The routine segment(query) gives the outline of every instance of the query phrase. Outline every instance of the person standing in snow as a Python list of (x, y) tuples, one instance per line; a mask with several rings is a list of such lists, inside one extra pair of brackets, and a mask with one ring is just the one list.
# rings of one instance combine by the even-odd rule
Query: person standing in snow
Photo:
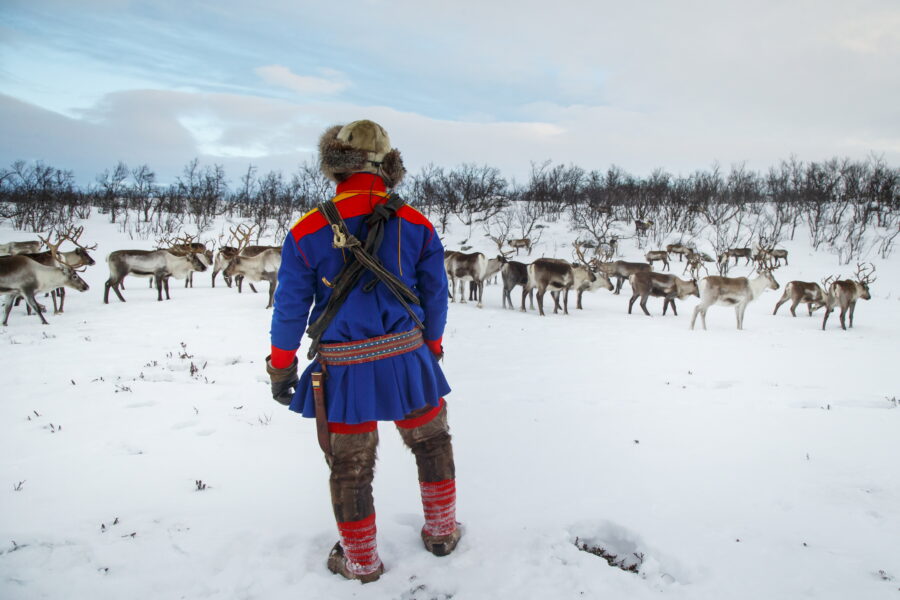
[[(336, 197), (298, 219), (284, 242), (271, 328), (271, 355), (266, 359), (274, 398), (305, 417), (316, 417), (319, 440), (331, 471), (330, 491), (339, 537), (326, 562), (330, 571), (365, 583), (378, 579), (385, 570), (377, 552), (375, 514), (372, 490), (379, 421), (394, 421), (405, 444), (413, 451), (417, 464), (425, 522), (420, 534), (427, 549), (439, 557), (453, 552), (462, 534), (455, 517), (455, 470), (444, 396), (451, 390), (438, 363), (443, 353), (441, 342), (448, 311), (448, 288), (442, 243), (428, 219), (388, 191), (399, 183), (406, 172), (399, 151), (392, 148), (387, 132), (375, 122), (363, 120), (327, 129), (319, 142), (320, 169), (337, 184)], [(313, 360), (298, 379), (296, 354), (305, 330), (312, 340), (308, 357)]]

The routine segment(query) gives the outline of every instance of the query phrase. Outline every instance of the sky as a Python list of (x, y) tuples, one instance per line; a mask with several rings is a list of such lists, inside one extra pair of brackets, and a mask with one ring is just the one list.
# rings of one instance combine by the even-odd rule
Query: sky
[(148, 164), (161, 182), (171, 181), (191, 159), (224, 166), (233, 184), (249, 166), (288, 173), (314, 158), (319, 136), (329, 126), (368, 117), (384, 126), (413, 174), (425, 165), (487, 164), (509, 178), (525, 181), (533, 165), (548, 160), (602, 171), (614, 164), (639, 176), (659, 167), (675, 174), (739, 163), (761, 171), (793, 156), (803, 161), (876, 156), (900, 165), (900, 5), (895, 0), (716, 2), (653, 0), (642, 2), (431, 2), (346, 0), (341, 3), (263, 0), (255, 1), (1, 0), (0, 19), (0, 168), (20, 158), (72, 170), (84, 185), (121, 160), (131, 167)]

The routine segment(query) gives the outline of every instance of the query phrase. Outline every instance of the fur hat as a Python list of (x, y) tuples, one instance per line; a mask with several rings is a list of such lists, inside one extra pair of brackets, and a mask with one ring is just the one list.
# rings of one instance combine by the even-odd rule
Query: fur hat
[(406, 172), (399, 150), (392, 148), (387, 132), (375, 122), (367, 120), (359, 120), (343, 126), (332, 126), (323, 133), (319, 143), (320, 169), (328, 178), (338, 183), (347, 179), (351, 174), (359, 172), (370, 172), (381, 176), (388, 187), (393, 187), (400, 183)]

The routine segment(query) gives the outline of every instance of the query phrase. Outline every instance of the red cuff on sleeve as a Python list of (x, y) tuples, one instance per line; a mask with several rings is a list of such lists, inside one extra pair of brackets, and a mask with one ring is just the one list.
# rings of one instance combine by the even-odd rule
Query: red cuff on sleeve
[(271, 345), (271, 356), (270, 360), (272, 367), (280, 369), (290, 366), (293, 362), (297, 352), (297, 350), (284, 350)]
[(442, 344), (442, 337), (435, 340), (426, 340), (425, 343), (426, 345), (433, 354), (440, 357), (443, 353)]

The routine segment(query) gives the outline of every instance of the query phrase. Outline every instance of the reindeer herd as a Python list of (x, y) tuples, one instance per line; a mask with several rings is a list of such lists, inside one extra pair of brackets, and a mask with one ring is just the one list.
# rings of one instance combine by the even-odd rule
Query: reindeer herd
[[(231, 238), (237, 245), (231, 246), (220, 243), (217, 254), (191, 236), (157, 240), (158, 248), (154, 250), (115, 250), (106, 257), (110, 275), (105, 283), (103, 301), (108, 304), (110, 290), (124, 303), (124, 281), (127, 276), (150, 279), (150, 287), (157, 287), (157, 300), (170, 299), (169, 278), (185, 279), (185, 287), (193, 287), (193, 272), (203, 272), (212, 267), (212, 288), (217, 274), (221, 271), (229, 288), (234, 280), (239, 293), (245, 279), (255, 293), (253, 282), (269, 281), (268, 308), (272, 306), (281, 258), (280, 247), (250, 245), (254, 228), (241, 225), (231, 229)], [(51, 236), (33, 241), (0, 244), (0, 295), (5, 297), (3, 325), (7, 325), (12, 308), (24, 299), (29, 313), (34, 310), (43, 323), (47, 324), (44, 314), (46, 308), (36, 300), (36, 294), (49, 293), (53, 300), (54, 314), (62, 313), (66, 287), (86, 292), (90, 286), (78, 275), (95, 262), (88, 252), (96, 249), (98, 245), (84, 246), (79, 243), (84, 227), (70, 227), (64, 231), (55, 232), (56, 240), (51, 243)], [(65, 241), (74, 244), (75, 250), (65, 252), (58, 250)], [(49, 250), (39, 252), (44, 245)]]
[[(522, 288), (520, 311), (526, 312), (525, 299), (530, 297), (530, 308), (534, 311), (534, 293), (537, 292), (538, 314), (544, 315), (544, 295), (548, 289), (554, 300), (554, 314), (561, 310), (568, 315), (568, 292), (573, 289), (577, 294), (577, 308), (581, 309), (583, 292), (604, 288), (618, 295), (627, 279), (633, 292), (628, 304), (628, 315), (637, 299), (645, 315), (650, 315), (647, 305), (649, 296), (663, 298), (663, 316), (671, 306), (673, 314), (677, 315), (675, 300), (682, 300), (693, 294), (700, 299), (693, 312), (690, 328), (694, 329), (698, 315), (706, 330), (706, 312), (711, 305), (734, 306), (737, 329), (742, 330), (747, 305), (761, 296), (766, 289), (778, 290), (780, 286), (773, 274), (783, 261), (787, 265), (787, 251), (770, 247), (728, 249), (715, 259), (684, 244), (670, 244), (663, 250), (648, 251), (645, 256), (647, 262), (603, 261), (598, 258), (585, 259), (583, 245), (574, 242), (575, 261), (552, 258), (538, 258), (528, 265), (512, 259), (512, 251), (504, 252), (490, 259), (480, 252), (445, 251), (445, 267), (450, 285), (450, 300), (456, 302), (456, 283), (460, 283), (459, 302), (466, 303), (465, 281), (469, 283), (469, 298), (482, 308), (484, 283), (499, 273), (502, 280), (502, 307), (513, 309), (512, 290), (518, 286)], [(780, 306), (790, 300), (793, 317), (798, 304), (806, 302), (810, 317), (817, 308), (826, 307), (822, 325), (823, 330), (832, 311), (839, 305), (841, 328), (847, 329), (845, 317), (849, 312), (849, 326), (853, 327), (853, 316), (857, 299), (870, 299), (869, 286), (874, 280), (874, 266), (858, 264), (855, 280), (829, 276), (822, 284), (799, 281), (789, 282), (773, 311), (774, 316)], [(715, 262), (726, 266), (733, 258), (736, 264), (742, 257), (747, 265), (755, 263), (755, 277), (699, 276), (700, 269), (706, 270), (704, 263)], [(654, 262), (659, 261), (665, 270), (669, 270), (671, 254), (686, 262), (685, 273), (692, 275), (690, 280), (652, 270)]]
[[(646, 252), (646, 262), (604, 261), (597, 256), (587, 260), (582, 243), (575, 242), (573, 261), (554, 258), (539, 258), (527, 264), (513, 260), (511, 250), (489, 259), (481, 252), (445, 251), (445, 263), (451, 301), (455, 301), (459, 282), (459, 303), (466, 303), (466, 296), (482, 308), (485, 282), (499, 275), (502, 281), (502, 307), (513, 309), (512, 290), (521, 285), (520, 311), (526, 312), (525, 299), (529, 296), (532, 311), (536, 291), (538, 312), (543, 317), (545, 292), (550, 291), (555, 310), (568, 314), (568, 291), (577, 293), (576, 307), (581, 310), (583, 292), (604, 288), (618, 295), (627, 280), (633, 292), (628, 302), (629, 315), (637, 299), (643, 312), (649, 316), (648, 297), (663, 298), (663, 316), (670, 307), (677, 316), (676, 301), (692, 295), (699, 297), (691, 321), (692, 330), (699, 315), (706, 330), (706, 312), (711, 305), (734, 306), (738, 330), (743, 328), (745, 308), (767, 289), (780, 289), (772, 273), (787, 261), (787, 251), (770, 247), (728, 249), (715, 259), (722, 267), (745, 258), (745, 266), (755, 262), (756, 277), (699, 276), (713, 258), (683, 244), (669, 244), (665, 249)], [(254, 228), (241, 225), (230, 230), (231, 237), (226, 244), (220, 236), (217, 253), (191, 236), (159, 240), (157, 250), (117, 250), (107, 255), (109, 277), (105, 283), (103, 301), (108, 304), (110, 290), (124, 303), (124, 281), (127, 276), (146, 278), (157, 288), (157, 300), (170, 299), (169, 278), (184, 279), (186, 288), (193, 285), (193, 273), (211, 269), (212, 288), (221, 272), (227, 285), (241, 292), (244, 279), (255, 293), (254, 282), (269, 281), (268, 308), (272, 307), (281, 259), (281, 247), (251, 245)], [(55, 314), (63, 312), (66, 286), (84, 292), (89, 285), (78, 275), (95, 262), (88, 253), (98, 247), (79, 244), (83, 227), (71, 227), (56, 233), (55, 243), (49, 237), (33, 241), (0, 244), (0, 295), (5, 297), (3, 325), (7, 324), (11, 309), (23, 298), (29, 313), (34, 310), (45, 325), (45, 307), (35, 300), (38, 293), (50, 293)], [(855, 280), (830, 277), (820, 283), (799, 281), (788, 282), (772, 313), (791, 300), (790, 312), (795, 318), (797, 305), (806, 303), (810, 317), (816, 309), (824, 307), (823, 330), (834, 307), (839, 306), (841, 328), (852, 327), (857, 299), (870, 299), (869, 285), (874, 281), (874, 266), (857, 265)], [(668, 271), (673, 254), (685, 263), (686, 279), (652, 270), (657, 260)], [(529, 239), (509, 241), (511, 248), (532, 250)], [(75, 246), (73, 251), (59, 251), (65, 241)]]

